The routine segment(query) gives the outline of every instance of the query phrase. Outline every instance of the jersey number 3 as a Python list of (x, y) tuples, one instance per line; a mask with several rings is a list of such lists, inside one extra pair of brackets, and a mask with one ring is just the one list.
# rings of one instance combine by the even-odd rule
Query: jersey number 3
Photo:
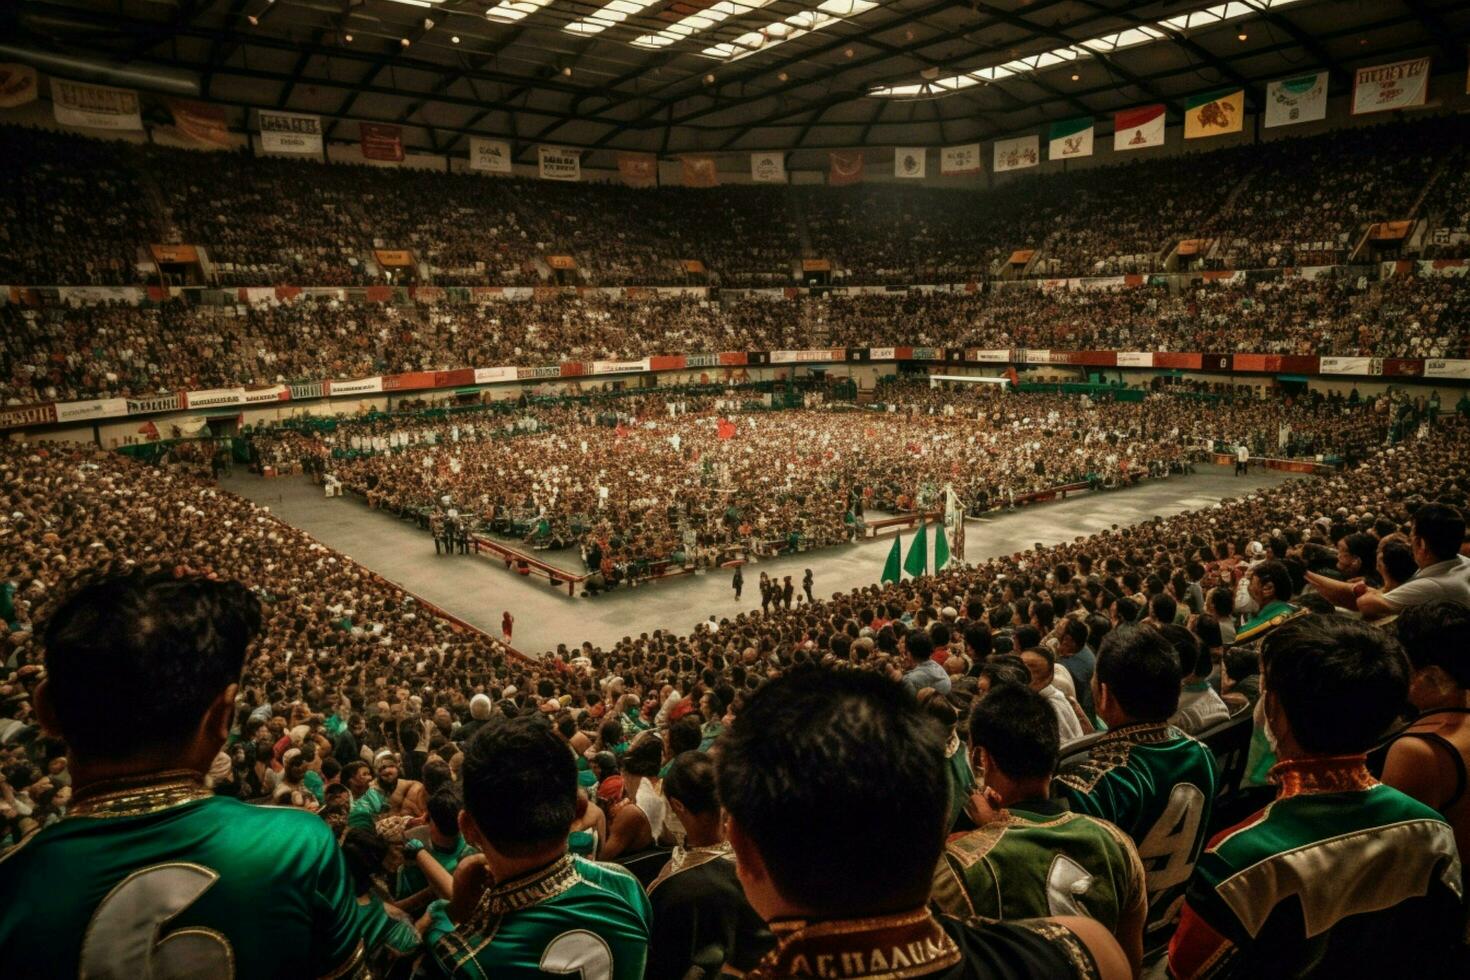
[(177, 930), (158, 938), (165, 924), (192, 904), (219, 879), (217, 871), (189, 862), (148, 866), (130, 874), (103, 898), (89, 921), (82, 947), (79, 974), (92, 980), (128, 980), (133, 977), (154, 980), (181, 980), (192, 977), (208, 977), (212, 980), (231, 980), (234, 975), (234, 955), (229, 941), (216, 930), (194, 927)]

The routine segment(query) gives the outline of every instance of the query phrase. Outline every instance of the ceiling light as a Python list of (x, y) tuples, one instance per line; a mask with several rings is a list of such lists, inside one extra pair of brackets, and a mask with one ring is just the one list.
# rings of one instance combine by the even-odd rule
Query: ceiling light
[(854, 49), (851, 46), (843, 50), (844, 57), (850, 59), (854, 57), (855, 53)]
[(354, 39), (352, 33), (346, 33), (343, 37), (345, 43), (352, 43)]
[(711, 73), (704, 76), (703, 80), (706, 85), (712, 85), (716, 82), (716, 78), (714, 74)]
[(570, 77), (573, 71), (571, 67), (569, 66), (562, 68), (561, 74), (566, 77)]
[(1248, 40), (1248, 34), (1243, 30), (1237, 34), (1237, 38), (1239, 42), (1244, 42)]
[(1071, 80), (1075, 82), (1080, 81), (1080, 77), (1081, 77), (1079, 73), (1074, 72), (1071, 76)]
[(423, 29), (426, 31), (430, 31), (435, 27), (435, 22), (429, 18), (424, 18), (422, 22)]
[(904, 35), (905, 40), (909, 42), (913, 41), (915, 36), (914, 32), (911, 28), (905, 30)]
[(459, 44), (461, 39), (458, 35), (452, 35), (450, 39), (452, 44)]
[(400, 42), (401, 46), (405, 48), (410, 46), (411, 40), (407, 37), (401, 37)]
[(253, 15), (247, 15), (247, 21), (249, 25), (253, 27), (258, 26), (259, 21), (257, 16)]
[(777, 75), (778, 81), (783, 83), (788, 81), (790, 76), (787, 72), (783, 71)]

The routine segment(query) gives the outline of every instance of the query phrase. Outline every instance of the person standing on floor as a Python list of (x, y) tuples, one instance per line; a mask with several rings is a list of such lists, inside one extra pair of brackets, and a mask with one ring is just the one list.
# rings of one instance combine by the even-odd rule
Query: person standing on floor
[(740, 601), (744, 581), (741, 568), (738, 564), (734, 570), (732, 581), (736, 602)]
[(513, 630), (514, 618), (509, 610), (504, 610), (502, 617), (502, 631), (503, 641), (505, 645), (509, 646), (511, 642)]
[(808, 567), (805, 571), (802, 582), (802, 587), (805, 593), (808, 603), (814, 603), (813, 584), (814, 579), (812, 570)]

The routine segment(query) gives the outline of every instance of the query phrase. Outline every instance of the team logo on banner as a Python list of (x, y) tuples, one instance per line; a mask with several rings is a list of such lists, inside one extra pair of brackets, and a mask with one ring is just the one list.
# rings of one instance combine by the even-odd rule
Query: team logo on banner
[(995, 141), (993, 168), (996, 173), (1038, 166), (1040, 161), (1039, 144), (1039, 136), (1034, 134), (1012, 139)]
[(784, 167), (784, 156), (780, 153), (752, 153), (751, 158), (751, 178), (754, 183), (786, 183), (786, 173)]
[(224, 108), (187, 100), (171, 100), (169, 104), (176, 128), (180, 133), (198, 142), (227, 147), (232, 143)]
[(114, 130), (142, 130), (142, 124), (137, 94), (131, 90), (79, 83), (53, 78), (51, 82), (54, 115), (57, 122), (66, 126)]
[(485, 172), (507, 174), (512, 173), (512, 157), (509, 142), (471, 137), (469, 163), (470, 169)]
[(1321, 120), (1325, 118), (1327, 109), (1328, 73), (1324, 71), (1271, 82), (1267, 87), (1264, 117), (1264, 126), (1269, 128)]
[(979, 143), (973, 143), (958, 146), (946, 147), (941, 150), (941, 175), (970, 175), (982, 173), (981, 147)]
[(1053, 123), (1048, 130), (1048, 158), (1052, 160), (1087, 157), (1094, 154), (1094, 121), (1092, 117), (1080, 117)]
[(921, 147), (900, 147), (895, 149), (895, 167), (894, 174), (896, 178), (917, 179), (924, 178), (926, 170), (926, 149)]
[(1222, 135), (1242, 131), (1244, 114), (1244, 89), (1235, 89), (1194, 96), (1186, 100), (1185, 127), (1185, 139), (1193, 139)]
[(538, 146), (538, 162), (539, 176), (543, 179), (569, 181), (580, 181), (580, 154), (577, 150), (551, 146)]
[(257, 110), (262, 151), (269, 153), (313, 155), (320, 155), (323, 151), (323, 134), (319, 116)]
[(27, 65), (9, 63), (0, 65), (0, 108), (13, 108), (34, 101), (38, 96), (38, 83), (35, 69)]
[(618, 153), (616, 158), (618, 170), (623, 183), (630, 187), (645, 188), (654, 187), (658, 183), (657, 158), (653, 154), (635, 153)]
[(360, 143), (362, 155), (365, 159), (382, 161), (399, 162), (404, 159), (404, 152), (401, 127), (394, 125), (367, 123), (360, 123)]
[(1165, 105), (1158, 104), (1117, 113), (1114, 122), (1114, 151), (1134, 150), (1165, 145)]
[(710, 188), (718, 186), (718, 174), (715, 158), (711, 156), (699, 155), (701, 156), (681, 156), (681, 164), (683, 184), (687, 187)]
[(1416, 59), (1359, 69), (1355, 75), (1351, 110), (1354, 115), (1423, 106), (1426, 100), (1430, 63), (1429, 56)]
[(841, 186), (857, 184), (863, 182), (865, 161), (862, 150), (852, 150), (848, 151), (830, 151), (829, 156), (829, 186)]

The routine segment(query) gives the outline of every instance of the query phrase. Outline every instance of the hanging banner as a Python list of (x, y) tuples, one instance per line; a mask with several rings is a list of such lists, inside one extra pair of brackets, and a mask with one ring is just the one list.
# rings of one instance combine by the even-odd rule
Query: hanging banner
[(512, 157), (510, 144), (505, 141), (485, 139), (477, 137), (470, 137), (469, 169), (484, 172), (506, 174), (512, 174)]
[(404, 152), (401, 127), (394, 125), (370, 123), (360, 123), (360, 144), (363, 157), (370, 160), (397, 162), (404, 160)]
[(1423, 106), (1426, 101), (1431, 59), (1426, 57), (1359, 69), (1355, 74), (1351, 110), (1353, 115), (1364, 114)]
[(1325, 118), (1327, 109), (1328, 72), (1324, 71), (1275, 81), (1267, 85), (1264, 118), (1264, 127), (1271, 128), (1321, 120)]
[(895, 178), (912, 179), (923, 179), (926, 174), (926, 149), (922, 147), (897, 147), (895, 151), (894, 174)]
[(1011, 358), (1011, 349), (968, 349), (964, 360), (975, 362), (992, 363), (1008, 363)]
[(759, 183), (786, 183), (787, 178), (784, 166), (784, 154), (777, 152), (772, 153), (752, 153), (750, 157), (751, 175), (752, 182)]
[(411, 267), (415, 264), (410, 250), (400, 250), (378, 249), (373, 251), (375, 259), (379, 265), (388, 268)]
[(333, 396), (378, 393), (383, 391), (382, 377), (372, 377), (363, 379), (347, 380), (330, 380), (326, 382), (328, 395)]
[(707, 155), (681, 156), (682, 183), (685, 187), (710, 188), (718, 186), (718, 175), (715, 158)]
[(977, 143), (941, 148), (941, 175), (974, 175), (982, 172), (981, 146)]
[(1116, 353), (1116, 367), (1152, 367), (1154, 363), (1154, 356), (1152, 352), (1121, 352)]
[(228, 147), (233, 145), (227, 122), (225, 108), (187, 100), (169, 100), (169, 107), (174, 120), (175, 128), (183, 135), (200, 143)]
[(997, 173), (1037, 166), (1040, 162), (1039, 135), (1034, 134), (1011, 139), (995, 141), (993, 149), (993, 171)]
[(32, 102), (38, 98), (38, 78), (35, 69), (31, 66), (12, 63), (0, 64), (0, 108), (13, 108)]
[(1185, 117), (1185, 139), (1195, 139), (1242, 132), (1244, 113), (1244, 89), (1217, 91), (1187, 98)]
[(88, 84), (53, 78), (51, 82), (54, 115), (57, 122), (66, 126), (113, 130), (142, 130), (142, 125), (137, 94), (131, 90)]
[(319, 116), (257, 110), (257, 114), (262, 150), (267, 153), (320, 156), (323, 151), (323, 133)]
[(538, 147), (538, 171), (541, 179), (568, 181), (580, 181), (580, 152), (573, 149), (543, 145)]
[(128, 405), (126, 399), (114, 398), (101, 400), (58, 403), (54, 405), (55, 421), (61, 423), (84, 421), (90, 419), (127, 415)]
[(658, 182), (658, 166), (656, 156), (652, 154), (621, 152), (616, 155), (617, 168), (623, 183), (629, 187), (648, 188), (656, 186)]
[(545, 261), (550, 268), (558, 270), (575, 270), (577, 267), (574, 257), (570, 255), (559, 254), (545, 256)]
[(1423, 373), (1425, 377), (1470, 380), (1470, 360), (1456, 359), (1430, 359), (1425, 361)]
[(149, 249), (157, 264), (193, 264), (199, 261), (197, 248), (191, 244), (150, 244)]
[(1114, 118), (1114, 151), (1126, 151), (1165, 145), (1165, 105), (1157, 104), (1117, 113)]
[(864, 178), (865, 157), (860, 149), (847, 151), (830, 151), (829, 156), (829, 186), (847, 186), (861, 183)]
[(491, 384), (517, 380), (517, 369), (513, 367), (495, 367), (491, 368), (474, 368), (474, 384)]
[(1051, 124), (1048, 131), (1048, 159), (1053, 160), (1088, 157), (1094, 154), (1094, 119), (1089, 116), (1064, 120)]

